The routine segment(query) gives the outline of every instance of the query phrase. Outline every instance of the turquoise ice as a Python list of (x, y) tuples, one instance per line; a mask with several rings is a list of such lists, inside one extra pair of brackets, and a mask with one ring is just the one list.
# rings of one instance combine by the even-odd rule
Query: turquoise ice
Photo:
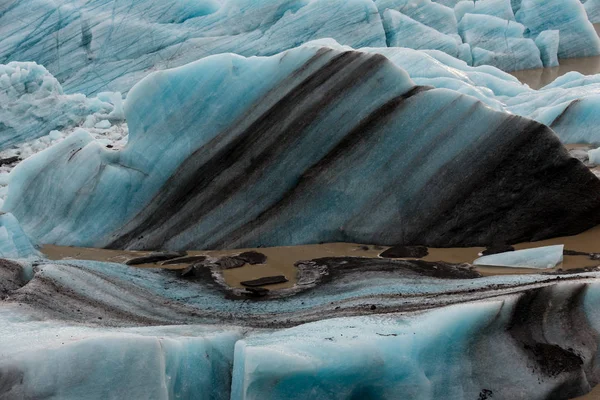
[(546, 269), (553, 268), (562, 263), (564, 245), (549, 246), (527, 249), (512, 251), (496, 254), (480, 257), (472, 263), (476, 265), (495, 266), (522, 268), (531, 268)]

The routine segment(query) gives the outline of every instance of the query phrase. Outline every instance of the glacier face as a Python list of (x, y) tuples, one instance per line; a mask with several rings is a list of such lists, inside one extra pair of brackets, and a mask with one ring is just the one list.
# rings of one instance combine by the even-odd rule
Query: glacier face
[(598, 272), (558, 275), (499, 276), (482, 278), (467, 266), (409, 260), (389, 260), (347, 257), (310, 260), (299, 264), (296, 289), (258, 301), (236, 294), (218, 278), (222, 272), (217, 266), (192, 278), (180, 278), (176, 271), (132, 268), (117, 264), (77, 260), (51, 261), (42, 259), (18, 262), (0, 259), (0, 330), (0, 398), (23, 398), (101, 399), (112, 396), (135, 398), (247, 399), (364, 398), (391, 399), (413, 397), (418, 393), (431, 399), (459, 399), (493, 393), (494, 397), (520, 399), (569, 398), (587, 393), (600, 379), (596, 356), (600, 331)]
[(0, 22), (4, 34), (0, 41), (0, 63), (15, 60), (30, 60), (42, 64), (56, 76), (67, 92), (92, 94), (104, 91), (127, 91), (139, 80), (154, 70), (176, 67), (212, 54), (231, 52), (247, 55), (271, 55), (313, 39), (331, 37), (344, 44), (355, 47), (374, 46), (385, 46), (385, 36), (377, 8), (371, 0), (230, 0), (219, 2), (214, 0), (180, 1), (161, 0), (149, 1), (130, 0), (117, 2), (106, 0), (84, 3), (62, 0), (58, 2), (15, 0), (0, 16)]
[[(8, 197), (2, 208), (16, 216), (28, 234), (43, 243), (142, 249), (237, 248), (339, 241), (390, 244), (428, 244), (438, 246), (489, 244), (495, 239), (513, 242), (579, 232), (596, 224), (598, 181), (584, 166), (570, 158), (550, 129), (535, 122), (492, 110), (472, 97), (449, 90), (414, 85), (406, 73), (382, 55), (308, 45), (264, 59), (219, 54), (173, 70), (156, 72), (138, 84), (128, 95), (125, 110), (129, 128), (129, 144), (121, 151), (103, 147), (82, 130), (20, 164), (11, 175)], [(543, 224), (541, 216), (557, 215), (553, 225)], [(533, 202), (539, 214), (519, 212)], [(51, 201), (37, 201), (42, 195)]]
[[(0, 39), (0, 63), (6, 64), (12, 61), (34, 61), (46, 67), (62, 84), (67, 93), (95, 94), (106, 91), (126, 92), (138, 81), (153, 71), (177, 67), (213, 54), (232, 52), (246, 56), (259, 55), (272, 55), (315, 39), (332, 38), (338, 42), (355, 48), (368, 47), (402, 46), (439, 49), (476, 65), (487, 64), (510, 70), (540, 66), (543, 60), (534, 49), (540, 35), (549, 30), (558, 30), (560, 44), (556, 54), (547, 54), (548, 59), (600, 54), (600, 41), (587, 17), (586, 10), (592, 19), (599, 13), (597, 1), (589, 0), (584, 6), (577, 0), (557, 0), (542, 2), (535, 0), (493, 0), (434, 2), (430, 0), (245, 0), (149, 1), (131, 0), (123, 1), (101, 0), (90, 3), (61, 0), (50, 2), (43, 0), (11, 0), (0, 15), (4, 35)], [(485, 43), (461, 32), (485, 30), (493, 19), (509, 24), (522, 23), (526, 29), (524, 37), (512, 38), (507, 45), (502, 29), (489, 31)], [(541, 41), (544, 51), (554, 48)]]

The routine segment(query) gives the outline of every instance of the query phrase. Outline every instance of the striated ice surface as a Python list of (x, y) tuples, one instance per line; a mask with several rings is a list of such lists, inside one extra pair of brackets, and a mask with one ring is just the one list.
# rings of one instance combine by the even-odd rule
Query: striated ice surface
[[(138, 81), (153, 71), (177, 67), (210, 55), (231, 52), (246, 56), (275, 54), (318, 38), (331, 38), (342, 44), (356, 48), (392, 45), (423, 47), (424, 33), (436, 37), (426, 45), (456, 56), (456, 51), (446, 37), (456, 40), (457, 45), (468, 44), (478, 56), (477, 63), (488, 63), (505, 69), (524, 68), (535, 64), (530, 59), (536, 54), (525, 54), (523, 39), (514, 40), (498, 52), (487, 47), (480, 47), (459, 36), (457, 21), (461, 22), (463, 30), (482, 30), (489, 20), (468, 18), (473, 15), (499, 18), (506, 23), (515, 21), (513, 10), (517, 11), (517, 21), (525, 26), (527, 38), (534, 40), (545, 30), (558, 30), (560, 37), (559, 58), (599, 54), (600, 42), (587, 18), (585, 8), (594, 19), (595, 0), (589, 0), (584, 6), (577, 0), (491, 0), (434, 2), (430, 0), (227, 0), (181, 0), (125, 1), (99, 0), (91, 3), (60, 0), (50, 2), (42, 0), (14, 0), (0, 16), (3, 34), (0, 38), (0, 63), (6, 64), (12, 61), (33, 61), (45, 66), (61, 83), (66, 93), (95, 94), (108, 91), (125, 93)], [(397, 25), (394, 30), (389, 29), (390, 21), (384, 22), (382, 17), (388, 9), (403, 15), (394, 21), (404, 21), (404, 29)], [(507, 51), (527, 56), (528, 60), (522, 64), (506, 61)], [(504, 38), (504, 30), (490, 30), (488, 39), (499, 44)], [(463, 45), (460, 59), (471, 62)]]
[(386, 45), (385, 35), (378, 11), (372, 0), (229, 0), (225, 1), (207, 0), (190, 1), (186, 0), (122, 1), (104, 0), (76, 3), (69, 0), (48, 1), (42, 0), (15, 0), (0, 16), (3, 34), (0, 38), (0, 63), (11, 61), (35, 61), (45, 66), (63, 85), (65, 92), (91, 94), (107, 91), (126, 92), (143, 77), (156, 70), (177, 67), (213, 54), (233, 52), (243, 55), (271, 55), (318, 38), (332, 38), (343, 44), (357, 47)]
[(537, 268), (542, 269), (553, 268), (562, 262), (564, 245), (555, 245), (536, 248), (512, 251), (496, 254), (481, 257), (475, 260), (472, 264), (479, 265), (499, 266), (521, 268)]
[(525, 27), (517, 22), (505, 20), (497, 17), (480, 14), (466, 14), (461, 20), (458, 26), (459, 32), (464, 42), (468, 43), (473, 49), (473, 65), (493, 65), (501, 69), (509, 71), (535, 68), (539, 68), (543, 66), (538, 49), (534, 41), (523, 37)]
[(517, 20), (527, 27), (527, 31), (530, 36), (535, 37), (546, 30), (560, 30), (560, 41), (558, 53), (559, 58), (595, 56), (600, 54), (600, 40), (592, 24), (588, 19), (585, 8), (579, 0), (521, 0), (519, 9), (515, 14)]
[(585, 1), (582, 1), (588, 17), (591, 22), (596, 23), (600, 23), (600, 1), (598, 0), (589, 0)]
[[(475, 245), (501, 239), (519, 241), (582, 230), (595, 224), (589, 216), (595, 203), (585, 200), (599, 189), (597, 180), (581, 165), (573, 163), (549, 128), (506, 113), (494, 93), (532, 92), (494, 68), (474, 69), (443, 53), (435, 52), (452, 60), (472, 75), (448, 68), (426, 55), (422, 60), (438, 69), (420, 67), (410, 55), (423, 56), (415, 50), (388, 48), (359, 52), (315, 45), (303, 46), (272, 57), (246, 58), (229, 54), (209, 57), (187, 66), (152, 74), (128, 93), (125, 110), (129, 127), (128, 144), (120, 151), (108, 148), (81, 128), (61, 142), (19, 164), (11, 174), (3, 210), (13, 213), (32, 237), (43, 243), (137, 249), (237, 248), (339, 241), (388, 244)], [(438, 88), (416, 87), (397, 62), (412, 62), (412, 67), (427, 75)], [(539, 215), (528, 212), (525, 218), (517, 212), (506, 213), (501, 222), (491, 217), (501, 202), (488, 199), (504, 198), (506, 202), (498, 212), (505, 213), (507, 203), (526, 210), (533, 202)], [(524, 174), (532, 173), (530, 184), (519, 189), (526, 200), (518, 200), (507, 182)], [(538, 224), (540, 216), (559, 208), (564, 218), (549, 227)], [(569, 182), (569, 193), (580, 193), (577, 208), (569, 198), (569, 213), (564, 213), (565, 187), (562, 180)], [(497, 112), (461, 92), (489, 98)], [(551, 161), (553, 175), (535, 175)], [(459, 194), (469, 193), (471, 200), (458, 203)], [(521, 164), (513, 165), (503, 154), (509, 153)], [(474, 181), (485, 182), (481, 190), (472, 190)], [(465, 168), (473, 172), (468, 182), (463, 179)], [(442, 221), (437, 215), (442, 208), (448, 212)], [(472, 88), (474, 79), (488, 87)], [(478, 229), (471, 230), (472, 220), (479, 220)], [(494, 172), (501, 163), (504, 176)], [(483, 226), (486, 219), (498, 229)], [(375, 53), (384, 50), (389, 59)]]
[(470, 0), (461, 0), (454, 7), (454, 12), (459, 23), (466, 14), (481, 14), (493, 16), (509, 21), (515, 21), (515, 17), (511, 5), (510, 1), (504, 0), (478, 0), (474, 1)]
[(456, 39), (440, 32), (408, 17), (401, 13), (387, 8), (383, 15), (383, 22), (386, 33), (388, 45), (394, 47), (406, 47), (416, 49), (432, 49), (439, 50), (458, 58), (459, 50), (459, 44)]

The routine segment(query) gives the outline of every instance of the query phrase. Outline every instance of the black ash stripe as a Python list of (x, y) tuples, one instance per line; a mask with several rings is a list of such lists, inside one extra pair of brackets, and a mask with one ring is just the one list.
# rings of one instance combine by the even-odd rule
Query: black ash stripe
[[(132, 221), (135, 225), (131, 231), (112, 241), (107, 247), (112, 248), (123, 248), (138, 238), (162, 227), (171, 218), (176, 217), (181, 223), (170, 230), (165, 230), (158, 235), (165, 237), (170, 237), (193, 225), (201, 218), (238, 190), (243, 185), (249, 182), (253, 172), (263, 170), (273, 156), (289, 146), (316, 118), (319, 113), (329, 104), (338, 99), (362, 80), (371, 75), (388, 61), (383, 56), (354, 52), (345, 52), (336, 56), (296, 86), (272, 107), (264, 113), (243, 132), (232, 140), (207, 161), (202, 161), (215, 146), (213, 142), (204, 146), (187, 159), (142, 214), (149, 215), (138, 223), (139, 215)], [(244, 171), (240, 171), (215, 193), (209, 193), (208, 189), (219, 174), (245, 162), (249, 165)], [(328, 83), (333, 85), (325, 97), (312, 101), (315, 90)], [(304, 102), (308, 102), (308, 106), (296, 115), (292, 121), (286, 121), (286, 117), (293, 113), (298, 104)], [(176, 213), (190, 202), (194, 202), (192, 210), (185, 215)], [(146, 238), (150, 246), (160, 246), (162, 240), (158, 237), (152, 239)], [(264, 147), (258, 155), (252, 156), (251, 152), (253, 148), (259, 149)], [(195, 201), (201, 194), (209, 197), (201, 201)], [(212, 142), (223, 141), (221, 135)], [(156, 211), (147, 213), (148, 207)], [(231, 136), (231, 131), (223, 134)], [(282, 120), (287, 126), (282, 126)]]

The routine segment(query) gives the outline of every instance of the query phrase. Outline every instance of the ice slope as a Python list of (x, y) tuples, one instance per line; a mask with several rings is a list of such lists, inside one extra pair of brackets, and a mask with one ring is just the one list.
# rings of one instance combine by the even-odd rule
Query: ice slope
[(459, 48), (460, 42), (448, 35), (442, 33), (410, 18), (401, 13), (391, 9), (387, 9), (382, 16), (387, 38), (387, 45), (394, 47), (406, 47), (416, 49), (431, 49), (440, 50), (455, 57), (459, 56)]
[(476, 265), (500, 266), (520, 268), (535, 268), (544, 269), (553, 268), (562, 263), (564, 245), (555, 245), (529, 249), (520, 250), (484, 256), (477, 259), (472, 263)]
[[(266, 58), (247, 58), (231, 55), (212, 56), (180, 68), (155, 73), (136, 86), (128, 95), (125, 110), (129, 128), (129, 142), (123, 150), (107, 149), (80, 129), (67, 139), (18, 165), (11, 175), (4, 210), (14, 214), (33, 238), (44, 243), (122, 248), (168, 249), (252, 247), (340, 241), (389, 244), (428, 244), (441, 246), (491, 243), (494, 239), (512, 242), (578, 232), (596, 224), (600, 183), (583, 165), (573, 162), (549, 128), (517, 116), (496, 112), (476, 100), (453, 91), (414, 85), (405, 72), (381, 55), (309, 45)], [(541, 222), (541, 215), (558, 215), (551, 227)], [(520, 212), (534, 202), (539, 214)], [(538, 174), (552, 165), (551, 174)]]
[(246, 55), (272, 55), (314, 39), (331, 37), (341, 43), (355, 47), (372, 46), (386, 46), (385, 35), (378, 11), (372, 0), (199, 0), (195, 1), (181, 0), (124, 1), (102, 0), (90, 2), (31, 0), (14, 0), (0, 15), (0, 24), (3, 34), (0, 38), (0, 63), (11, 61), (35, 61), (45, 66), (61, 82), (67, 93), (83, 93), (88, 95), (106, 91), (126, 92), (143, 77), (156, 70), (180, 66), (209, 55), (230, 52)]
[(600, 379), (596, 356), (600, 329), (598, 272), (564, 275), (503, 276), (482, 278), (468, 267), (411, 260), (390, 260), (359, 258), (325, 258), (298, 264), (298, 285), (261, 301), (237, 294), (220, 279), (220, 269), (207, 270), (194, 278), (182, 278), (174, 271), (132, 268), (117, 264), (75, 260), (57, 262), (41, 259), (27, 264), (0, 259), (0, 355), (0, 397), (46, 399), (56, 397), (67, 399), (104, 399), (111, 395), (121, 398), (259, 399), (412, 398), (418, 393), (433, 399), (477, 398), (481, 393), (500, 398), (523, 399), (569, 398), (587, 393)]
[(66, 95), (57, 79), (50, 74), (43, 66), (30, 62), (12, 62), (7, 64), (0, 64), (0, 151), (5, 150), (15, 145), (47, 135), (52, 131), (66, 129), (80, 125), (85, 122), (103, 119), (114, 121), (122, 121), (124, 117), (122, 109), (122, 99), (120, 93), (102, 93), (92, 99), (80, 94)]
[[(600, 76), (585, 76), (574, 71), (564, 75), (540, 90), (533, 90), (522, 84), (514, 77), (497, 69), (488, 66), (470, 67), (463, 62), (438, 51), (418, 51), (402, 48), (368, 48), (360, 51), (382, 54), (407, 72), (416, 84), (449, 89), (475, 97), (493, 109), (510, 113), (533, 119), (551, 127), (564, 143), (600, 143), (600, 135), (597, 129), (600, 119), (598, 96), (600, 92)], [(334, 42), (319, 41), (320, 44), (340, 48)]]

